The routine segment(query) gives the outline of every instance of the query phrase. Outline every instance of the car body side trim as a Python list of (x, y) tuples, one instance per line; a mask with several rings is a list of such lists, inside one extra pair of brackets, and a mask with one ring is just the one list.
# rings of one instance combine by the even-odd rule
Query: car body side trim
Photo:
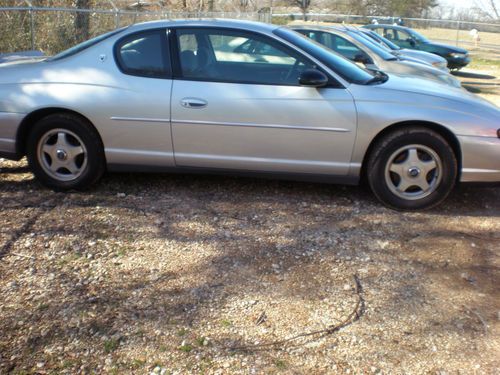
[(214, 161), (238, 161), (254, 163), (258, 163), (262, 165), (270, 165), (274, 164), (289, 165), (318, 166), (325, 167), (341, 167), (347, 170), (350, 166), (350, 163), (344, 163), (331, 161), (322, 161), (279, 159), (275, 158), (253, 157), (227, 156), (222, 155), (206, 154), (182, 153), (177, 152), (175, 156), (191, 160)]
[(217, 122), (209, 121), (187, 120), (179, 120), (173, 119), (171, 123), (201, 124), (200, 125), (226, 126), (246, 127), (267, 128), (289, 129), (296, 130), (302, 130), (323, 131), (340, 132), (345, 133), (351, 130), (343, 128), (319, 127), (295, 126), (272, 124), (243, 123), (237, 122)]
[(120, 121), (140, 122), (152, 122), (169, 123), (170, 121), (169, 119), (149, 118), (141, 118), (123, 117), (114, 116), (110, 118), (111, 120)]

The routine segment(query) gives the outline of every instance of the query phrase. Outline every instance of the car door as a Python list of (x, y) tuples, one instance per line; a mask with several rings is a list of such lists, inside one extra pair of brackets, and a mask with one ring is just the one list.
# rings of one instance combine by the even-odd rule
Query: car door
[(129, 34), (117, 41), (114, 51), (118, 74), (115, 85), (120, 88), (113, 90), (113, 98), (99, 103), (93, 98), (95, 108), (105, 107), (102, 111), (93, 110), (105, 117), (98, 121), (106, 126), (101, 126), (101, 135), (106, 146), (105, 152), (108, 164), (113, 165), (118, 165), (122, 164), (143, 166), (174, 167), (174, 161), (170, 125), (170, 95), (172, 83), (170, 60), (166, 28), (139, 31)]
[(317, 67), (313, 62), (275, 39), (255, 33), (228, 29), (226, 28), (177, 28), (174, 38), (177, 44), (179, 60), (179, 76), (174, 80), (171, 100), (172, 128), (175, 161), (178, 166), (232, 169), (252, 171), (332, 174), (344, 175), (348, 172), (356, 131), (356, 114), (353, 100), (349, 92), (343, 88), (320, 88), (302, 87), (298, 83), (300, 73), (305, 69)]

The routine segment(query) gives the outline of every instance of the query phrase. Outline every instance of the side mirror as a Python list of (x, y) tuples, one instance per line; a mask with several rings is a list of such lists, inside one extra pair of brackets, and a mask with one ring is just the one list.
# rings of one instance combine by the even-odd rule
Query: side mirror
[(328, 84), (328, 77), (322, 72), (316, 69), (305, 69), (300, 75), (299, 80), (299, 84), (303, 86), (312, 87), (322, 87)]
[(368, 55), (361, 53), (359, 53), (355, 55), (353, 61), (359, 63), (365, 64), (369, 64), (373, 62), (371, 60)]

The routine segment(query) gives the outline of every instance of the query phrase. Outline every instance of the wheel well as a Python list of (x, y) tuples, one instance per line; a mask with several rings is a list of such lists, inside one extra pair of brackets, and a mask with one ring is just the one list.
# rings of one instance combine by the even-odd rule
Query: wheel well
[(31, 130), (36, 123), (43, 118), (50, 115), (55, 114), (59, 114), (63, 113), (77, 116), (83, 119), (97, 131), (92, 123), (89, 119), (77, 112), (70, 110), (62, 108), (50, 107), (52, 108), (45, 108), (34, 111), (27, 115), (22, 121), (16, 135), (16, 153), (20, 156), (24, 156), (26, 153), (26, 144), (27, 138)]
[(462, 155), (460, 145), (458, 140), (454, 134), (450, 130), (443, 126), (435, 123), (423, 121), (406, 121), (393, 124), (387, 127), (377, 134), (375, 138), (371, 142), (364, 156), (361, 171), (361, 177), (363, 181), (366, 181), (366, 164), (375, 144), (383, 137), (392, 132), (409, 126), (417, 126), (429, 129), (435, 131), (445, 139), (451, 147), (457, 160), (458, 171), (457, 176), (457, 181), (459, 181), (461, 172), (462, 162)]

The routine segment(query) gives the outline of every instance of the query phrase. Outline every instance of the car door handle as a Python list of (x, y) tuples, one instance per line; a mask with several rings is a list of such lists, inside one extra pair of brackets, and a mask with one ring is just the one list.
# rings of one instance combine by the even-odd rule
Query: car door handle
[(191, 108), (196, 109), (203, 108), (207, 106), (207, 101), (202, 99), (196, 98), (183, 98), (180, 102), (181, 106), (185, 107), (186, 108)]

